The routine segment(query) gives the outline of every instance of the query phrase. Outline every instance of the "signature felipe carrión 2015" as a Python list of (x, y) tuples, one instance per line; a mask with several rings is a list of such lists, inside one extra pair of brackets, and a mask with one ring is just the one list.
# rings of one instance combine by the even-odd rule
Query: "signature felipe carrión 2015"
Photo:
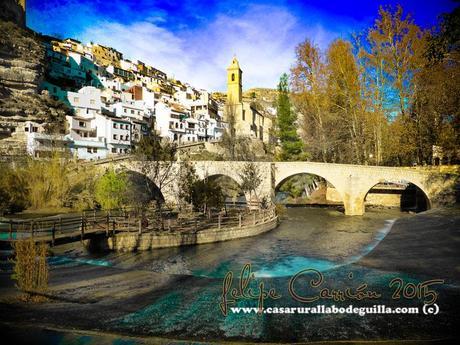
[[(325, 281), (324, 276), (321, 272), (315, 269), (309, 268), (300, 271), (291, 277), (288, 283), (288, 291), (290, 296), (296, 301), (304, 303), (312, 303), (321, 300), (330, 300), (337, 301), (374, 299), (378, 299), (382, 296), (380, 292), (369, 290), (367, 283), (361, 283), (357, 287), (353, 288), (348, 287), (344, 289), (331, 289), (322, 286)], [(276, 300), (283, 297), (273, 288), (268, 289), (265, 285), (264, 281), (257, 280), (250, 264), (245, 264), (241, 270), (239, 278), (235, 285), (233, 271), (228, 271), (223, 280), (221, 299), (219, 306), (223, 315), (227, 315), (229, 307), (235, 305), (239, 300), (257, 301), (257, 307), (261, 315), (266, 300)], [(387, 286), (393, 290), (392, 299), (418, 299), (423, 300), (425, 304), (431, 304), (435, 303), (438, 297), (438, 293), (430, 288), (434, 285), (443, 284), (445, 280), (439, 279), (428, 280), (420, 283), (405, 282), (402, 278), (397, 277), (392, 279)], [(300, 286), (299, 285), (301, 278), (309, 278), (309, 284)], [(353, 274), (349, 273), (348, 278), (352, 280)]]

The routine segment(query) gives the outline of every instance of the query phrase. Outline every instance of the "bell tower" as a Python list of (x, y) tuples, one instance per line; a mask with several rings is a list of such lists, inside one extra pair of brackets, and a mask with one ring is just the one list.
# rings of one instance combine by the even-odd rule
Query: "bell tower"
[(227, 104), (232, 105), (238, 104), (242, 102), (242, 72), (240, 68), (239, 63), (236, 57), (234, 56), (230, 65), (227, 69)]

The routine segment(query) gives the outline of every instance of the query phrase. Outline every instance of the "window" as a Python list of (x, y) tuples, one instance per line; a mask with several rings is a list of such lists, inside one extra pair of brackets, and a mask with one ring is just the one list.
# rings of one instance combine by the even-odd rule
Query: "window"
[(38, 127), (32, 127), (32, 132), (37, 132), (38, 131)]
[(95, 100), (93, 99), (91, 99), (90, 102), (91, 105), (95, 105)]
[(126, 135), (126, 141), (129, 141), (129, 135)]
[(93, 148), (93, 153), (97, 153), (97, 148)]
[(243, 110), (242, 113), (242, 120), (245, 121), (245, 110)]
[(74, 97), (73, 100), (76, 104), (77, 103), (79, 102), (79, 97)]
[(92, 149), (88, 147), (87, 149), (87, 153), (92, 153)]
[(120, 148), (119, 151), (119, 153), (123, 153), (123, 149)]
[(123, 110), (125, 114), (127, 111), (127, 109), (125, 108)]
[(86, 123), (82, 121), (79, 121), (79, 126), (82, 127), (86, 127)]
[(138, 111), (138, 115), (142, 114), (140, 113), (142, 112)]
[(116, 148), (112, 148), (111, 151), (113, 153), (117, 153), (117, 149)]
[(233, 72), (231, 76), (231, 81), (235, 81), (235, 75)]
[(113, 123), (113, 127), (114, 129), (118, 128), (117, 124), (115, 123)]
[(25, 132), (29, 132), (29, 127), (26, 126), (25, 128)]
[(118, 138), (117, 134), (113, 134), (113, 139), (115, 140), (119, 139)]

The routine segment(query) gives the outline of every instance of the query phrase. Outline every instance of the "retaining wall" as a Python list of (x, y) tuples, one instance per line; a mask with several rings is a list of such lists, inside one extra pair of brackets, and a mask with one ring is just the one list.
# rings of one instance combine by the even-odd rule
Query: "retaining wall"
[(117, 251), (139, 251), (170, 247), (175, 247), (187, 245), (192, 245), (218, 242), (248, 237), (255, 236), (269, 231), (277, 227), (278, 223), (278, 217), (275, 217), (264, 223), (253, 225), (247, 225), (239, 227), (200, 230), (195, 233), (176, 233), (144, 233), (140, 234), (135, 232), (119, 233), (114, 236), (107, 239), (107, 244), (109, 249)]

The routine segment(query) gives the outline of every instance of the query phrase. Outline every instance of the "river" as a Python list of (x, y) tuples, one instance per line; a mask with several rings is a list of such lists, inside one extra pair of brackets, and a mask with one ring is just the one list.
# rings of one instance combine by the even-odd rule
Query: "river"
[[(84, 294), (101, 298), (101, 302), (75, 307), (68, 304), (39, 307), (29, 314), (35, 318), (50, 312), (67, 328), (94, 329), (134, 336), (155, 336), (218, 342), (224, 340), (292, 342), (316, 340), (337, 340), (406, 339), (440, 337), (451, 331), (449, 315), (439, 316), (435, 324), (423, 315), (332, 315), (326, 314), (304, 315), (282, 314), (262, 315), (222, 314), (218, 303), (222, 301), (222, 278), (231, 270), (237, 278), (244, 264), (250, 263), (256, 279), (279, 293), (280, 299), (266, 301), (265, 307), (293, 307), (306, 306), (291, 297), (287, 288), (292, 275), (307, 268), (319, 270), (325, 277), (324, 287), (332, 289), (354, 289), (367, 283), (367, 289), (381, 293), (380, 301), (336, 301), (328, 299), (319, 300), (315, 304), (346, 306), (350, 304), (367, 307), (377, 304), (399, 306), (402, 302), (391, 300), (393, 291), (387, 284), (396, 277), (415, 284), (421, 283), (423, 277), (399, 272), (383, 271), (359, 265), (359, 260), (373, 250), (389, 233), (396, 219), (414, 217), (410, 214), (388, 209), (370, 209), (362, 217), (347, 217), (335, 209), (301, 208), (289, 208), (277, 229), (256, 237), (205, 245), (161, 249), (147, 252), (129, 253), (89, 253), (79, 247), (63, 246), (56, 249), (56, 255), (50, 259), (55, 280), (61, 284), (63, 293), (78, 298)], [(144, 343), (142, 339), (133, 339), (121, 336), (110, 336), (53, 331), (49, 335), (49, 342), (70, 343), (77, 341), (82, 344), (123, 341), (127, 343)], [(458, 295), (458, 289), (453, 292), (447, 287), (442, 291), (447, 304)], [(257, 307), (257, 300), (240, 300), (231, 306), (246, 307)], [(404, 307), (420, 305), (420, 300), (409, 300), (402, 303)], [(35, 329), (38, 338), (48, 339), (46, 333)], [(84, 289), (75, 289), (75, 282), (85, 281)], [(63, 282), (71, 275), (68, 287)], [(20, 318), (28, 319), (27, 313)], [(9, 331), (19, 336), (19, 332)]]

